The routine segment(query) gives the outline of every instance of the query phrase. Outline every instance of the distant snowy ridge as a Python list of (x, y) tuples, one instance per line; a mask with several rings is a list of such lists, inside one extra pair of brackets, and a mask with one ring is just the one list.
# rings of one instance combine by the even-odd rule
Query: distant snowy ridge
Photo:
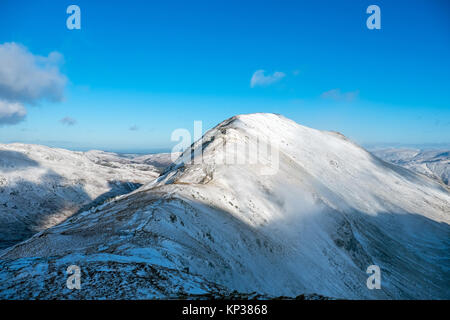
[[(39, 233), (26, 241), (0, 253), (0, 298), (122, 299), (169, 298), (213, 294), (226, 296), (233, 292), (295, 297), (302, 294), (317, 294), (328, 297), (356, 299), (449, 299), (450, 219), (450, 194), (445, 186), (427, 177), (383, 161), (351, 142), (340, 134), (307, 128), (276, 114), (253, 114), (238, 116), (228, 119), (206, 133), (201, 144), (197, 142), (192, 146), (194, 163), (177, 161), (157, 179), (131, 193), (70, 218), (61, 224)], [(268, 157), (256, 164), (220, 164), (219, 159), (236, 157), (235, 152), (256, 139), (271, 140), (278, 150), (279, 166), (275, 175), (260, 175), (261, 169), (271, 164), (272, 158)], [(65, 287), (67, 265), (77, 264), (82, 270), (82, 289), (73, 291)], [(369, 290), (366, 286), (368, 265), (379, 265), (382, 273), (381, 290)], [(204, 152), (202, 162), (194, 162), (200, 151)]]
[(441, 181), (447, 185), (450, 185), (450, 150), (446, 149), (438, 150), (422, 150), (398, 148), (390, 148), (386, 149), (374, 150), (372, 153), (386, 161), (399, 165)]
[(101, 203), (109, 198), (132, 191), (157, 177), (162, 170), (170, 163), (170, 154), (160, 155), (149, 155), (124, 158), (118, 154), (99, 151), (77, 152), (37, 145), (15, 144), (0, 144), (0, 249), (27, 238), (37, 232), (57, 224), (76, 212)]

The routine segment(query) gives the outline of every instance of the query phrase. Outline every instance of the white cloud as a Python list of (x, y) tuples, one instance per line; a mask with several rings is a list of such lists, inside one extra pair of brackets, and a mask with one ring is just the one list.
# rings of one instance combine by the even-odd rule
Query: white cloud
[(257, 70), (252, 76), (251, 80), (250, 85), (253, 88), (257, 86), (268, 86), (275, 83), (279, 81), (286, 76), (286, 74), (282, 72), (274, 72), (271, 76), (270, 74), (266, 76), (264, 70)]
[(0, 45), (0, 98), (10, 101), (29, 103), (33, 104), (42, 99), (46, 99), (52, 101), (61, 101), (67, 80), (65, 76), (60, 73), (59, 67), (63, 59), (61, 54), (57, 52), (50, 53), (47, 57), (32, 54), (25, 47), (15, 43), (5, 43)]
[(25, 47), (15, 43), (5, 43), (0, 45), (0, 125), (5, 124), (15, 124), (23, 120), (26, 114), (26, 110), (23, 104), (34, 104), (44, 99), (51, 101), (62, 101), (64, 90), (68, 79), (60, 72), (59, 67), (63, 61), (62, 55), (57, 52), (51, 52), (47, 57), (32, 54)]
[(321, 94), (321, 97), (325, 99), (329, 99), (337, 101), (344, 101), (348, 102), (352, 101), (358, 97), (359, 93), (359, 91), (345, 92), (341, 92), (341, 90), (339, 89), (332, 89)]
[(3, 125), (9, 125), (16, 124), (24, 120), (26, 115), (26, 110), (22, 104), (17, 102), (9, 102), (1, 100), (0, 101), (0, 126)]
[(76, 119), (69, 117), (65, 117), (59, 121), (61, 122), (61, 123), (68, 126), (72, 126), (76, 124), (77, 123)]

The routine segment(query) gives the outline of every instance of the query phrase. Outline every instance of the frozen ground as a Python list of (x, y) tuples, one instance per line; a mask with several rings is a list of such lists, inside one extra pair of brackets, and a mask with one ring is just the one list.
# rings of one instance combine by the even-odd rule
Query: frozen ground
[[(37, 234), (30, 239), (0, 253), (0, 298), (22, 298), (99, 299), (125, 298), (129, 299), (191, 297), (208, 294), (226, 296), (233, 292), (295, 297), (301, 294), (317, 294), (329, 297), (356, 299), (449, 299), (450, 223), (450, 194), (447, 186), (435, 180), (381, 160), (353, 143), (339, 133), (318, 131), (273, 114), (254, 114), (234, 117), (223, 122), (205, 134), (202, 145), (194, 144), (193, 164), (187, 153), (155, 180), (130, 193), (91, 209), (72, 216), (62, 223)], [(255, 138), (271, 141), (279, 157), (279, 163), (269, 155), (261, 154), (257, 162), (233, 164), (224, 160), (242, 156), (242, 151), (254, 147)], [(66, 268), (74, 263), (82, 270), (81, 290), (72, 291), (66, 288)], [(381, 267), (381, 290), (368, 290), (366, 268), (374, 264)], [(199, 152), (203, 150), (203, 162), (198, 161)]]

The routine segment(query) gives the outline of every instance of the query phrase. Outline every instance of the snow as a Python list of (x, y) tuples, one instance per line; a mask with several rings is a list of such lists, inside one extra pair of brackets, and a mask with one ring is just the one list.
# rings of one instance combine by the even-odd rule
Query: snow
[(427, 150), (405, 149), (387, 148), (389, 149), (381, 149), (373, 151), (374, 154), (384, 160), (407, 168), (419, 173), (423, 174), (449, 185), (450, 181), (450, 150)]
[[(30, 297), (105, 298), (105, 292), (109, 292), (108, 298), (166, 298), (184, 296), (190, 288), (224, 296), (236, 291), (245, 294), (255, 293), (270, 297), (320, 294), (327, 297), (357, 299), (449, 299), (450, 195), (448, 187), (432, 179), (381, 160), (339, 134), (307, 128), (276, 114), (250, 114), (230, 118), (209, 131), (203, 136), (203, 146), (198, 142), (193, 145), (193, 162), (187, 162), (189, 150), (163, 172), (161, 176), (129, 194), (118, 197), (96, 209), (76, 215), (22, 243), (0, 252), (0, 297), (17, 298)], [(63, 271), (69, 264), (76, 264), (88, 274), (85, 288), (76, 293), (67, 293), (62, 284), (48, 292), (37, 283), (66, 283)], [(243, 155), (239, 151), (248, 150), (256, 139), (270, 142), (277, 152), (278, 162), (271, 154), (261, 155), (257, 162), (230, 163), (223, 160)], [(382, 271), (381, 290), (368, 290), (366, 268), (373, 264), (379, 265)], [(54, 272), (35, 272), (33, 278), (25, 282), (19, 280), (20, 275), (35, 269), (38, 263), (48, 265)], [(110, 263), (115, 271), (103, 271)], [(203, 150), (203, 162), (198, 161)]]
[(76, 152), (36, 145), (14, 144), (0, 144), (0, 249), (30, 237), (33, 234), (57, 224), (77, 212), (99, 204), (115, 196), (129, 192), (156, 178), (164, 167), (170, 163), (170, 154), (129, 156), (125, 157), (118, 154), (99, 151)]

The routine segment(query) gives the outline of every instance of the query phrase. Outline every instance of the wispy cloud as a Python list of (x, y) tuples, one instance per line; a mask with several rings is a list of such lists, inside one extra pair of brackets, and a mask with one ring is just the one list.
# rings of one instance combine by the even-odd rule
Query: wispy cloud
[(0, 126), (5, 125), (11, 125), (16, 124), (24, 120), (26, 116), (26, 110), (24, 106), (20, 103), (16, 102), (10, 102), (2, 100), (0, 100)]
[(73, 126), (77, 123), (76, 119), (75, 119), (71, 117), (65, 117), (61, 119), (60, 122), (61, 123), (64, 125), (69, 126)]
[(5, 43), (0, 45), (0, 99), (2, 102), (0, 116), (0, 123), (13, 124), (20, 122), (24, 117), (26, 113), (24, 104), (35, 104), (41, 100), (60, 101), (63, 99), (64, 89), (68, 79), (60, 72), (59, 68), (63, 61), (62, 55), (57, 52), (50, 53), (47, 57), (32, 54), (28, 49), (21, 45), (14, 43)]
[(270, 74), (266, 75), (264, 70), (257, 70), (252, 76), (250, 83), (250, 86), (253, 88), (257, 86), (268, 86), (277, 82), (278, 82), (286, 76), (286, 74), (282, 72), (274, 72), (271, 76)]
[(340, 89), (332, 89), (321, 94), (321, 98), (326, 99), (330, 99), (336, 101), (342, 101), (349, 102), (355, 100), (358, 96), (360, 91), (343, 92), (342, 93)]
[(137, 131), (140, 129), (135, 125), (131, 125), (133, 126), (130, 126), (129, 130), (132, 131)]

